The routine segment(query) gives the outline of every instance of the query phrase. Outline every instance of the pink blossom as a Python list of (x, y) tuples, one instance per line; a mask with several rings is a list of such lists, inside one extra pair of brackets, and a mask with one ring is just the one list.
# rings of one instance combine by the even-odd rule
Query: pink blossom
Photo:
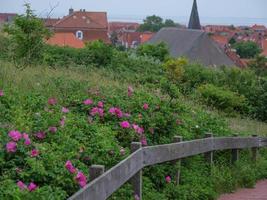
[(84, 187), (85, 186), (87, 182), (87, 178), (86, 177), (82, 172), (78, 172), (75, 178), (77, 182), (78, 182), (81, 187)]
[(92, 116), (94, 116), (98, 114), (101, 118), (102, 117), (104, 116), (104, 110), (101, 108), (95, 107), (91, 109), (90, 114)]
[(48, 131), (52, 133), (56, 133), (57, 129), (57, 127), (50, 127), (49, 126)]
[(104, 107), (104, 103), (101, 101), (98, 102), (98, 107), (101, 108), (103, 108)]
[(142, 137), (141, 142), (142, 146), (147, 146), (147, 141), (145, 137)]
[(165, 179), (166, 183), (171, 183), (171, 177), (170, 176), (166, 176)]
[(18, 181), (17, 184), (18, 187), (22, 190), (27, 189), (27, 187), (22, 181)]
[(87, 99), (83, 101), (84, 106), (85, 105), (89, 105), (93, 104), (93, 101), (91, 99)]
[(31, 144), (31, 140), (28, 138), (26, 138), (24, 142), (25, 145), (28, 146)]
[(143, 128), (138, 126), (139, 125), (133, 124), (132, 126), (136, 133), (139, 134), (143, 134), (144, 133), (144, 129)]
[(46, 135), (45, 132), (41, 132), (43, 131), (39, 132), (35, 134), (36, 138), (40, 139), (41, 140), (45, 139)]
[(70, 173), (74, 174), (76, 171), (76, 169), (72, 164), (70, 160), (69, 160), (65, 163), (65, 167)]
[(124, 113), (124, 115), (123, 113), (124, 117), (128, 118), (132, 115), (129, 113)]
[(55, 98), (50, 98), (49, 97), (48, 102), (49, 105), (53, 105), (57, 104), (57, 99)]
[(130, 86), (128, 86), (128, 97), (131, 97), (134, 91), (132, 87)]
[(123, 129), (127, 129), (131, 127), (130, 123), (128, 121), (124, 121), (120, 123), (120, 125)]
[(17, 146), (16, 142), (10, 141), (12, 142), (8, 142), (6, 145), (6, 148), (7, 152), (12, 152), (12, 153), (16, 152), (17, 148)]
[(149, 108), (149, 104), (145, 103), (143, 106), (143, 109), (146, 110)]
[(65, 107), (62, 107), (62, 112), (64, 113), (68, 113), (69, 111), (69, 109)]
[(22, 136), (24, 140), (25, 138), (25, 140), (29, 138), (29, 135), (27, 133), (23, 133)]
[(140, 200), (139, 196), (137, 194), (134, 196), (134, 200)]
[(3, 90), (0, 90), (0, 97), (3, 96), (4, 96), (4, 94)]
[(37, 149), (33, 149), (31, 152), (31, 155), (29, 156), (33, 157), (37, 157), (39, 155), (39, 151)]
[(29, 192), (30, 191), (33, 191), (37, 189), (37, 187), (38, 187), (35, 183), (31, 182), (28, 187)]
[(64, 115), (63, 117), (60, 121), (60, 126), (63, 127), (65, 126), (65, 121), (66, 117)]
[(120, 153), (121, 155), (125, 155), (125, 150), (122, 146), (120, 149)]
[(20, 132), (16, 130), (13, 130), (8, 133), (10, 134), (8, 134), (10, 138), (12, 138), (13, 141), (19, 141), (22, 137), (21, 133)]
[(111, 113), (113, 115), (117, 116), (118, 118), (122, 118), (123, 117), (123, 113), (119, 108), (113, 107), (109, 109), (109, 113)]

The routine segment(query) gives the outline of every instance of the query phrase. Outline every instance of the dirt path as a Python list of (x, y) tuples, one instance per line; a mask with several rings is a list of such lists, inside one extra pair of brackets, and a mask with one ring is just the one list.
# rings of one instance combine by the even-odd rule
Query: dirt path
[(218, 200), (267, 200), (267, 180), (263, 180), (265, 181), (259, 181), (255, 187), (256, 188), (248, 189), (241, 189), (236, 191), (235, 193), (231, 194), (226, 194), (221, 196)]

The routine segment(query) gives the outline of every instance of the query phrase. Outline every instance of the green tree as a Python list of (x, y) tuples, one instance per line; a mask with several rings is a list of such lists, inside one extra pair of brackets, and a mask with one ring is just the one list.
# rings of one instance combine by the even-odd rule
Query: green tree
[(254, 58), (255, 56), (260, 54), (261, 53), (261, 49), (259, 47), (255, 42), (250, 41), (248, 42), (240, 42), (233, 45), (233, 48), (236, 49), (238, 56), (239, 54), (241, 58)]
[(163, 61), (167, 58), (169, 57), (169, 52), (166, 44), (162, 42), (163, 43), (155, 44), (157, 45), (148, 44), (144, 44), (139, 46), (136, 51), (138, 56), (147, 56), (152, 57), (161, 61)]
[(166, 19), (165, 22), (161, 17), (154, 15), (150, 16), (148, 16), (144, 21), (144, 23), (140, 25), (139, 30), (139, 31), (144, 32), (146, 31), (155, 32), (159, 31), (161, 28), (166, 27), (174, 27), (178, 26), (174, 21), (170, 19)]
[(253, 69), (256, 73), (257, 75), (262, 76), (266, 76), (267, 74), (267, 58), (263, 56), (259, 55), (258, 55), (249, 63), (249, 67)]
[(4, 30), (8, 35), (10, 39), (10, 52), (11, 58), (14, 63), (17, 67), (26, 67), (36, 63), (41, 60), (43, 55), (45, 38), (47, 38), (51, 35), (48, 29), (46, 29), (42, 21), (38, 19), (31, 9), (30, 4), (26, 3), (25, 6), (26, 10), (25, 14), (16, 16), (13, 23), (5, 25)]

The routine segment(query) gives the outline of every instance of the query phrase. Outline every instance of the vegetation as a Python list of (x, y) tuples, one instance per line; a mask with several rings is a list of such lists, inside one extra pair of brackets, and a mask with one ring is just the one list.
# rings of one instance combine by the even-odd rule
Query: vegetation
[(144, 20), (143, 24), (140, 25), (139, 30), (139, 31), (143, 32), (147, 31), (154, 32), (158, 32), (161, 28), (166, 27), (176, 27), (180, 25), (174, 23), (174, 21), (170, 19), (166, 19), (165, 22), (161, 17), (154, 15), (146, 17)]
[(249, 41), (247, 42), (241, 42), (235, 43), (233, 44), (233, 48), (236, 49), (238, 56), (239, 54), (241, 58), (253, 58), (261, 53), (261, 49), (259, 47), (255, 42)]
[(29, 4), (25, 4), (26, 14), (15, 17), (14, 23), (6, 25), (4, 28), (4, 30), (8, 35), (10, 39), (9, 42), (11, 43), (10, 47), (11, 57), (14, 64), (19, 67), (23, 67), (35, 64), (39, 61), (42, 55), (44, 44), (44, 38), (47, 38), (49, 36), (49, 32), (44, 26), (43, 22), (39, 19), (36, 16), (31, 9)]

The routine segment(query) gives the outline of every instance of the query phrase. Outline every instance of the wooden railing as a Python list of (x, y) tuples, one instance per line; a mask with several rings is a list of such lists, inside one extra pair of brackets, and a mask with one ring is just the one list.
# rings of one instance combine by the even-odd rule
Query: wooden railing
[[(252, 159), (255, 160), (257, 159), (258, 148), (267, 146), (267, 138), (263, 138), (255, 136), (251, 137), (240, 137), (236, 136), (232, 137), (213, 137), (212, 134), (206, 134), (206, 138), (189, 141), (182, 141), (182, 137), (178, 136), (174, 138), (174, 143), (161, 145), (142, 147), (140, 142), (133, 142), (131, 146), (132, 154), (112, 168), (105, 172), (104, 171), (104, 166), (96, 165), (91, 166), (89, 171), (91, 182), (82, 189), (69, 198), (69, 200), (104, 200), (108, 198), (126, 182), (130, 181), (133, 186), (133, 194), (138, 196), (142, 200), (142, 169), (145, 167), (169, 161), (175, 161), (175, 163), (180, 162), (179, 159), (188, 157), (204, 153), (205, 157), (209, 163), (213, 163), (213, 152), (217, 150), (232, 150), (232, 162), (238, 160), (239, 149), (251, 148), (252, 152)], [(179, 183), (179, 176), (180, 172), (178, 170), (176, 178), (176, 183)]]

